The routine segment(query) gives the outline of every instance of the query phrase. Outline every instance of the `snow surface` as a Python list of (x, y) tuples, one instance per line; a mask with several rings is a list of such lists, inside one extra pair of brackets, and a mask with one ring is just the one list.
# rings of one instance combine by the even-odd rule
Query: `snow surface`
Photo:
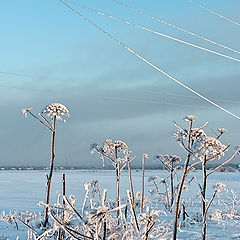
[[(42, 171), (0, 171), (0, 212), (18, 211), (19, 212), (27, 210), (33, 212), (39, 212), (43, 211), (43, 207), (37, 206), (37, 202), (45, 200), (45, 192), (46, 172)], [(74, 194), (76, 198), (76, 207), (80, 209), (85, 195), (84, 184), (98, 179), (100, 183), (100, 192), (102, 193), (105, 188), (107, 189), (107, 199), (115, 199), (115, 171), (90, 171), (70, 170), (68, 171), (62, 171), (54, 172), (51, 193), (51, 199), (53, 204), (56, 200), (57, 195), (61, 193), (61, 177), (62, 173), (66, 173), (66, 195)], [(234, 220), (230, 221), (218, 221), (208, 220), (207, 233), (207, 239), (239, 239), (240, 229), (239, 221)], [(207, 198), (209, 199), (213, 191), (211, 186), (218, 182), (223, 182), (229, 190), (233, 189), (239, 197), (240, 187), (239, 183), (240, 173), (220, 173), (218, 172), (211, 175), (208, 180)], [(9, 239), (14, 239), (18, 236), (22, 239), (27, 239), (25, 228), (19, 223), (20, 230), (17, 231), (14, 224), (9, 225), (0, 220), (0, 240)], [(201, 224), (197, 225), (190, 225), (182, 229), (182, 232), (179, 232), (178, 239), (201, 239)], [(149, 177), (155, 175), (159, 177), (159, 183), (162, 178), (167, 176), (168, 172), (160, 170), (146, 171), (145, 176), (146, 194), (149, 198), (153, 198), (147, 190), (154, 189), (152, 182), (147, 181)], [(182, 199), (186, 199), (189, 204), (199, 190), (195, 181), (191, 181), (191, 185), (187, 184), (189, 190), (183, 192)], [(121, 197), (126, 196), (126, 190), (129, 189), (128, 172), (121, 173), (120, 191)], [(141, 171), (133, 171), (133, 180), (135, 193), (141, 189)], [(188, 206), (190, 213), (201, 212), (201, 210), (193, 204)], [(195, 174), (201, 183), (201, 171), (189, 173), (188, 180)], [(230, 191), (227, 193), (223, 192), (221, 200), (229, 201), (228, 196), (231, 196)], [(209, 212), (218, 207), (217, 198), (215, 202), (210, 208)], [(158, 203), (157, 207), (164, 209), (163, 205)], [(196, 197), (194, 201), (200, 201), (201, 197)], [(159, 185), (160, 189), (164, 187)]]

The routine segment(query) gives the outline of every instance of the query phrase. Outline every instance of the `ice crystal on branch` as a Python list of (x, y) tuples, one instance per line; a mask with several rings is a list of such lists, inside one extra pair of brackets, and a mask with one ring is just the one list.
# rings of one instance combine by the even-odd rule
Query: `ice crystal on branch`
[(64, 116), (69, 117), (70, 115), (68, 109), (63, 105), (59, 103), (53, 103), (48, 105), (43, 109), (42, 114), (46, 114), (53, 119), (55, 116), (57, 120), (63, 120), (65, 122), (66, 120), (62, 118)]

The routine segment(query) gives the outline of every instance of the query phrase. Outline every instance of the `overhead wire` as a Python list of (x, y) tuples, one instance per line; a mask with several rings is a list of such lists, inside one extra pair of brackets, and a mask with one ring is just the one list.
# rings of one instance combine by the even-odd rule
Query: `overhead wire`
[(69, 0), (64, 0), (64, 2), (68, 2), (72, 4), (88, 10), (94, 12), (98, 14), (114, 20), (130, 25), (143, 30), (146, 31), (150, 32), (154, 34), (159, 35), (166, 38), (179, 42), (204, 51), (220, 56), (237, 62), (240, 62), (240, 59), (235, 58), (218, 52), (212, 50), (192, 43), (187, 41), (182, 40), (160, 32), (131, 22), (105, 13), (88, 7), (82, 5), (73, 1)]
[(212, 101), (206, 97), (189, 87), (178, 80), (163, 70), (158, 67), (148, 60), (139, 54), (131, 48), (127, 46), (127, 45), (116, 38), (111, 34), (100, 27), (92, 21), (66, 3), (64, 0), (58, 0), (76, 14), (80, 16), (80, 17), (103, 33), (107, 36), (114, 41), (141, 60), (156, 70), (161, 73), (165, 76), (184, 88), (203, 99), (204, 100), (218, 108), (228, 114), (240, 120), (240, 116), (239, 116), (235, 114), (229, 110)]
[(151, 19), (169, 26), (170, 27), (177, 29), (183, 32), (211, 43), (218, 46), (226, 49), (235, 53), (236, 53), (240, 54), (240, 51), (237, 50), (223, 44), (217, 42), (201, 35), (193, 32), (177, 25), (170, 23), (165, 20), (159, 18), (148, 13), (130, 6), (124, 3), (120, 2), (116, 0), (110, 0), (115, 3), (132, 11), (145, 16), (151, 18)]
[(209, 12), (225, 20), (234, 24), (238, 26), (240, 26), (240, 23), (237, 22), (227, 17), (223, 16), (223, 15), (216, 12), (202, 5), (199, 5), (201, 4), (195, 2), (191, 0), (186, 0), (189, 2)]

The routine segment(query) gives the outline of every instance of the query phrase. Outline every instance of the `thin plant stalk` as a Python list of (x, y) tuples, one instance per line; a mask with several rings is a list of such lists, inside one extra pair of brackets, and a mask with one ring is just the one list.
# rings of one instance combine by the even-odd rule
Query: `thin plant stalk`
[(171, 184), (170, 182), (171, 186), (171, 195), (170, 210), (169, 208), (170, 212), (172, 212), (172, 208), (174, 201), (174, 180), (173, 173), (174, 175), (173, 161), (171, 161), (170, 177)]
[[(106, 218), (104, 218), (103, 221), (104, 221), (103, 224), (103, 240), (106, 240), (107, 232), (107, 225)], [(107, 190), (105, 189), (103, 190), (102, 201), (102, 206), (105, 206), (106, 202), (107, 194)]]
[[(64, 197), (66, 194), (66, 187), (65, 174), (62, 174), (62, 195), (63, 197), (62, 202), (63, 206), (62, 215), (62, 222), (64, 225), (65, 221), (65, 209), (66, 203)], [(62, 227), (61, 229), (60, 227), (59, 232), (58, 240), (60, 240), (64, 239), (64, 233)]]
[(142, 213), (143, 212), (144, 204), (144, 196), (145, 192), (144, 194), (145, 186), (145, 180), (144, 182), (145, 174), (145, 157), (143, 153), (142, 162), (142, 188), (141, 201), (141, 205), (140, 209)]
[(131, 194), (130, 201), (131, 199), (131, 205), (132, 211), (135, 221), (136, 226), (138, 231), (139, 231), (139, 226), (137, 220), (135, 208), (134, 192), (133, 185), (131, 170), (131, 166), (129, 156), (127, 161), (128, 165), (129, 175), (130, 189), (131, 193), (128, 194)]
[(91, 188), (87, 187), (84, 200), (82, 207), (82, 215), (84, 215), (84, 212), (86, 204), (90, 190), (90, 189)]
[(120, 204), (120, 162), (118, 161), (117, 148), (116, 146), (115, 149), (115, 160), (116, 158), (115, 162), (116, 176), (116, 187), (117, 203), (117, 222), (119, 226), (120, 223), (120, 212), (119, 208)]
[(206, 238), (206, 216), (205, 218), (206, 212), (206, 194), (207, 180), (206, 163), (206, 156), (205, 154), (204, 159), (202, 163), (203, 180), (202, 191), (202, 216), (203, 220), (202, 225), (202, 240), (205, 240)]
[(169, 198), (169, 193), (167, 184), (165, 181), (164, 185), (165, 185), (166, 199), (166, 204), (165, 205), (168, 210), (172, 209), (171, 208)]
[[(116, 186), (117, 202), (117, 208), (119, 208), (120, 204), (120, 165), (118, 161), (116, 163)], [(120, 211), (121, 210), (117, 209), (117, 222), (119, 226), (120, 223)]]
[[(66, 181), (65, 174), (62, 174), (62, 195), (65, 196), (66, 196)], [(63, 206), (64, 207), (62, 219), (62, 220), (64, 224), (64, 218), (65, 216), (64, 215), (65, 211), (64, 213), (66, 205), (66, 203), (64, 197), (62, 200)]]
[(132, 175), (131, 170), (131, 166), (129, 157), (128, 156), (127, 162), (128, 166), (129, 176), (130, 189), (131, 193), (132, 205), (135, 206), (134, 191), (133, 186)]
[(46, 200), (46, 205), (44, 217), (44, 226), (45, 228), (48, 222), (48, 215), (49, 207), (48, 207), (50, 200), (50, 193), (51, 183), (53, 172), (55, 156), (55, 136), (56, 130), (55, 132), (56, 122), (56, 116), (53, 117), (52, 130), (52, 134), (51, 151), (51, 156), (50, 171), (49, 175), (47, 177), (47, 183)]
[(102, 202), (102, 206), (105, 206), (107, 197), (107, 191), (105, 188), (103, 191)]
[(132, 199), (131, 194), (129, 190), (127, 190), (127, 194), (131, 210), (133, 217), (136, 230), (139, 232), (139, 227), (135, 211), (134, 207), (132, 203), (133, 202)]
[[(173, 238), (173, 240), (176, 240), (177, 236), (178, 221), (179, 213), (179, 208), (181, 196), (184, 184), (188, 171), (188, 167), (191, 156), (191, 154), (192, 153), (188, 152), (184, 167), (184, 170), (181, 179), (176, 199), (176, 204), (175, 208), (174, 221)], [(190, 150), (191, 144), (191, 132), (193, 120), (189, 122), (188, 137), (188, 147)]]

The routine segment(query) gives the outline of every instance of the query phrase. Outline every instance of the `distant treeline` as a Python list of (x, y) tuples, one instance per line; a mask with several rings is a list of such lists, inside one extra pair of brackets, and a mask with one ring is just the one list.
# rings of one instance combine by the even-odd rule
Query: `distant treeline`
[[(103, 166), (105, 167), (97, 166), (57, 166), (53, 169), (56, 171), (67, 170), (109, 170), (114, 170), (114, 167), (110, 165), (108, 166)], [(1, 168), (0, 166), (0, 171), (9, 170), (49, 170), (49, 168), (41, 166), (36, 166), (32, 167), (28, 166), (2, 166)], [(218, 171), (227, 172), (234, 171), (238, 171), (240, 170), (240, 166), (236, 164), (229, 164), (228, 166), (224, 167), (223, 167)], [(158, 165), (159, 166), (145, 166), (145, 169), (148, 170), (164, 170), (164, 168), (163, 167)], [(141, 167), (139, 166), (132, 166), (132, 169), (141, 171)], [(207, 167), (208, 170), (216, 167), (217, 165), (212, 164)], [(196, 167), (196, 171), (197, 170), (201, 169), (201, 165), (199, 165)]]

